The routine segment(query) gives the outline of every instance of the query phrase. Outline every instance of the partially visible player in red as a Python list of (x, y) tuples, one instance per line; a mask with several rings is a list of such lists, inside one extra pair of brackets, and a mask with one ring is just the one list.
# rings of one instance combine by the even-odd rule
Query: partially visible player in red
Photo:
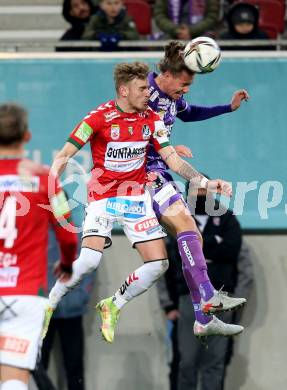
[(29, 160), (23, 158), (24, 152), (24, 145), (30, 140), (31, 135), (28, 129), (28, 120), (27, 113), (21, 106), (11, 103), (0, 106), (0, 384), (1, 390), (28, 390), (30, 371), (34, 369), (41, 341), (41, 337), (44, 315), (45, 295), (47, 287), (46, 275), (47, 269), (48, 225), (52, 224), (58, 240), (61, 252), (61, 260), (55, 269), (56, 274), (63, 280), (68, 280), (71, 274), (72, 268), (71, 264), (76, 255), (77, 243), (76, 235), (62, 227), (70, 217), (69, 207), (64, 193), (59, 184), (48, 175), (48, 169)]

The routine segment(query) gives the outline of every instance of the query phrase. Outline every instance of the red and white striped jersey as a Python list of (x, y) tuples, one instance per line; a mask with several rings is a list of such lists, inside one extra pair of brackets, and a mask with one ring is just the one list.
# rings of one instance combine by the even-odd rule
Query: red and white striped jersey
[(72, 132), (68, 140), (77, 147), (80, 148), (88, 142), (90, 142), (93, 163), (92, 178), (88, 186), (89, 201), (117, 196), (130, 195), (136, 195), (142, 193), (146, 178), (145, 171), (147, 148), (150, 141), (157, 151), (162, 148), (169, 145), (168, 136), (165, 126), (163, 122), (158, 115), (149, 108), (145, 112), (135, 113), (127, 113), (120, 110), (115, 101), (109, 101), (89, 113), (76, 127)]
[(11, 295), (44, 295), (47, 291), (47, 260), (48, 238), (48, 227), (50, 223), (55, 230), (61, 252), (61, 260), (63, 265), (71, 265), (76, 256), (77, 242), (77, 235), (68, 231), (58, 223), (63, 218), (66, 222), (70, 217), (70, 212), (65, 195), (59, 184), (49, 175), (49, 171), (46, 167), (36, 164), (30, 160), (14, 159), (0, 159), (0, 296)]

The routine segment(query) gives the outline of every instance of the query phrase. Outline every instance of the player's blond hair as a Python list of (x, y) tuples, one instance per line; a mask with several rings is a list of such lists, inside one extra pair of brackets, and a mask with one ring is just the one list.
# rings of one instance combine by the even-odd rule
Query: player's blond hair
[(158, 67), (161, 72), (164, 73), (168, 70), (171, 74), (176, 75), (182, 72), (183, 71), (187, 72), (189, 75), (193, 75), (195, 73), (188, 68), (186, 66), (183, 59), (183, 55), (182, 54), (185, 47), (181, 42), (175, 41), (171, 41), (164, 47), (165, 53), (164, 58), (158, 63)]
[(135, 62), (131, 63), (121, 63), (117, 64), (114, 70), (114, 79), (116, 91), (118, 92), (121, 85), (126, 84), (136, 78), (141, 79), (139, 80), (144, 80), (147, 78), (149, 71), (149, 66), (146, 64), (142, 62)]
[(18, 143), (22, 141), (25, 133), (28, 129), (28, 114), (26, 110), (21, 106), (17, 104), (13, 103), (6, 103), (0, 106), (0, 145), (9, 146)]

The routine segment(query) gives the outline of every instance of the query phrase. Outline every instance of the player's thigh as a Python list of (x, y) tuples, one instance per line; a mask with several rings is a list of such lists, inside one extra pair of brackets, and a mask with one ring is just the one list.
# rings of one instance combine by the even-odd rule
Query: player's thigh
[(83, 223), (82, 247), (88, 247), (95, 250), (101, 251), (105, 248), (110, 246), (112, 242), (111, 239), (111, 232), (113, 224), (113, 218), (106, 213), (106, 205), (107, 199), (101, 199), (103, 200), (95, 201), (91, 202), (86, 208), (86, 214), (85, 219)]
[(130, 212), (122, 221), (124, 227), (124, 231), (129, 241), (131, 242), (132, 246), (138, 250), (144, 261), (163, 259), (167, 258), (164, 241), (162, 239), (167, 236), (163, 231), (155, 215), (152, 205), (150, 194), (147, 191), (139, 197), (130, 197), (129, 204), (130, 209), (134, 211), (133, 213)]
[(21, 369), (19, 368), (6, 365), (0, 365), (0, 378), (1, 382), (4, 382), (10, 380), (18, 380), (28, 384), (30, 376), (30, 371), (26, 369)]
[(197, 228), (196, 223), (190, 212), (190, 211), (177, 186), (171, 182), (172, 178), (169, 174), (165, 172), (164, 177), (160, 175), (164, 184), (160, 189), (149, 189), (153, 200), (153, 208), (161, 224), (167, 232), (176, 238), (177, 234), (187, 231), (197, 231), (202, 242), (201, 236)]
[(163, 239), (156, 239), (158, 240), (148, 241), (136, 244), (135, 247), (141, 256), (144, 262), (149, 261), (154, 261), (163, 259), (167, 259), (167, 253), (165, 243)]
[(194, 219), (191, 215), (185, 204), (184, 204), (182, 200), (177, 200), (176, 202), (169, 206), (161, 216), (160, 223), (167, 227), (169, 231), (177, 234), (188, 230), (197, 231), (197, 227)]
[(92, 249), (102, 252), (105, 246), (106, 240), (106, 238), (105, 237), (93, 236), (87, 236), (89, 237), (84, 237), (82, 241), (82, 247), (86, 247)]
[(190, 231), (196, 232), (202, 244), (203, 240), (201, 234), (197, 227), (196, 223), (194, 219), (186, 208), (185, 204), (179, 200), (168, 208), (166, 214), (162, 215), (160, 222), (163, 227), (167, 230), (169, 234), (176, 238), (178, 234), (183, 232)]

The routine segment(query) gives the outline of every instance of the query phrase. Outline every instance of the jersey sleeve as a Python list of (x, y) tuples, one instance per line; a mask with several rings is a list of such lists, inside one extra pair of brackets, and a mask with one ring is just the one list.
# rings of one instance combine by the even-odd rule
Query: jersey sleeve
[(187, 110), (189, 105), (188, 104), (184, 98), (185, 97), (182, 97), (176, 101), (177, 114), (178, 113), (182, 113)]
[(159, 151), (160, 149), (170, 145), (169, 140), (169, 133), (163, 121), (159, 119), (154, 120), (154, 131), (151, 138), (151, 142), (153, 145), (156, 151)]
[(92, 137), (100, 128), (102, 120), (101, 116), (100, 116), (99, 112), (95, 111), (91, 111), (74, 129), (70, 135), (67, 141), (72, 143), (74, 145), (79, 149), (81, 149)]
[(65, 193), (57, 179), (54, 179), (54, 191), (51, 193), (50, 191), (49, 197), (51, 210), (50, 217), (50, 222), (54, 231), (59, 245), (62, 265), (67, 266), (71, 266), (72, 262), (75, 260), (77, 251), (77, 236), (73, 229), (74, 225), (73, 225), (71, 213), (67, 198)]
[(188, 104), (183, 97), (177, 101), (177, 117), (183, 121), (186, 122), (200, 121), (209, 119), (213, 117), (221, 115), (226, 113), (230, 113), (232, 110), (230, 104), (226, 105), (210, 106), (199, 106)]

